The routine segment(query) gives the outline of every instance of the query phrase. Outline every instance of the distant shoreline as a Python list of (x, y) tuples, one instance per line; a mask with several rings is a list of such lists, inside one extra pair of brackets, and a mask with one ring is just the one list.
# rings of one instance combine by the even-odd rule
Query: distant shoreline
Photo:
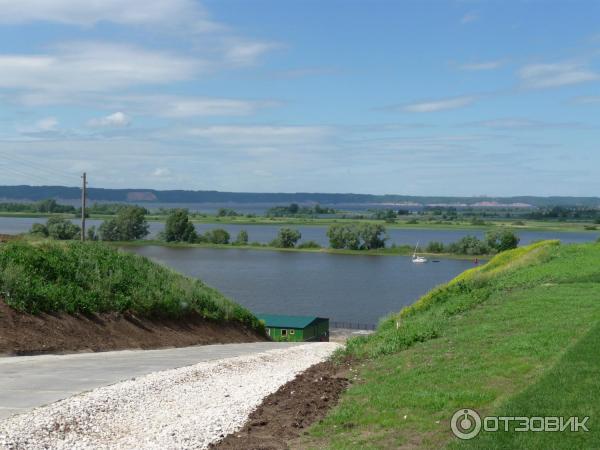
[[(423, 220), (417, 223), (408, 223), (408, 220), (398, 220), (394, 222), (387, 222), (375, 219), (291, 217), (271, 218), (260, 216), (250, 218), (245, 216), (227, 217), (220, 217), (211, 215), (204, 217), (190, 217), (191, 222), (199, 224), (225, 225), (262, 226), (292, 226), (325, 227), (338, 223), (379, 223), (390, 229), (435, 230), (444, 230), (485, 231), (501, 227), (509, 229), (516, 232), (521, 231), (547, 231), (570, 232), (600, 232), (600, 225), (590, 221), (580, 222), (563, 222), (536, 220), (519, 220), (525, 225), (515, 225), (515, 220), (491, 220), (484, 225), (476, 225), (463, 221), (453, 223), (442, 221), (437, 223)], [(76, 220), (80, 219), (71, 214), (0, 212), (0, 218), (26, 218), (41, 219), (56, 216)], [(146, 219), (151, 222), (165, 223), (167, 215), (147, 214)], [(109, 215), (93, 214), (87, 219), (98, 220), (105, 220), (115, 216)], [(596, 229), (586, 229), (585, 227), (596, 227)]]

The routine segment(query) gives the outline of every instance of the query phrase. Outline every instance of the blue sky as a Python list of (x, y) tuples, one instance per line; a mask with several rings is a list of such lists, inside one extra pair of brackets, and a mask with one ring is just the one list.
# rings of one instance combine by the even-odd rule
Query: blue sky
[(88, 171), (91, 186), (267, 192), (342, 192), (434, 195), (599, 195), (600, 135), (600, 2), (590, 1), (194, 0), (19, 0), (0, 0), (0, 184), (77, 184), (81, 171)]

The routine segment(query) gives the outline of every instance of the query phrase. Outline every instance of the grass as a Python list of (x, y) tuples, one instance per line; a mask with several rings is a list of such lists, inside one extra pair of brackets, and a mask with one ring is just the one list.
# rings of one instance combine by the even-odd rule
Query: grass
[[(355, 382), (325, 420), (313, 427), (309, 434), (293, 445), (299, 448), (321, 448), (348, 449), (473, 447), (484, 449), (544, 448), (600, 448), (600, 434), (597, 424), (600, 419), (600, 359), (597, 351), (600, 342), (600, 244), (560, 245), (556, 242), (544, 242), (495, 256), (487, 265), (466, 272), (451, 282), (432, 291), (412, 306), (384, 320), (373, 337), (351, 339), (345, 354), (354, 359)], [(458, 441), (450, 431), (449, 418), (459, 408), (473, 408), (483, 415), (538, 416), (590, 416), (589, 433), (482, 433), (479, 438), (469, 442)]]
[(119, 251), (109, 246), (99, 243), (62, 242), (44, 241), (32, 242), (17, 241), (0, 245), (0, 295), (10, 306), (28, 313), (51, 312), (82, 313), (109, 312), (129, 312), (146, 317), (178, 317), (193, 312), (198, 313), (209, 320), (235, 320), (257, 329), (264, 328), (250, 312), (226, 298), (216, 290), (195, 279), (188, 278), (143, 257)]

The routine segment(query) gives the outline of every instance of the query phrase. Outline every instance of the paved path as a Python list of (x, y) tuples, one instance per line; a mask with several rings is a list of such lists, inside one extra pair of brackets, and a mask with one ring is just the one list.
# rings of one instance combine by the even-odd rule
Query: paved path
[(159, 350), (133, 350), (62, 355), (50, 355), (11, 357), (0, 357), (0, 419), (66, 398), (72, 395), (157, 371), (171, 369), (190, 365), (200, 362), (251, 354), (279, 348), (284, 348), (299, 344), (287, 343), (262, 342), (258, 343), (213, 345)]

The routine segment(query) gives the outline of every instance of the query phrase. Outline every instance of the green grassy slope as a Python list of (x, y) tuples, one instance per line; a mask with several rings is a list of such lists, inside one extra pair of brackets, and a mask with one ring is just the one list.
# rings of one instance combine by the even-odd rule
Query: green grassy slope
[(198, 280), (185, 277), (145, 258), (116, 250), (100, 243), (61, 242), (42, 241), (33, 243), (15, 242), (0, 245), (0, 296), (12, 307), (29, 313), (46, 312), (88, 313), (99, 312), (130, 312), (141, 316), (166, 317), (178, 317), (193, 311), (208, 319), (219, 320), (236, 320), (255, 328), (263, 328), (256, 318), (247, 310), (229, 300), (217, 291)]
[[(347, 352), (356, 359), (356, 381), (337, 407), (298, 444), (298, 448), (431, 448), (471, 446), (478, 448), (600, 448), (599, 346), (600, 336), (600, 244), (562, 246), (555, 242), (545, 242), (501, 254), (484, 266), (466, 272), (448, 284), (432, 291), (415, 304), (383, 322), (375, 336), (351, 341)], [(465, 443), (453, 437), (449, 423), (452, 413), (461, 408), (473, 408), (483, 415), (541, 416), (590, 416), (589, 433), (482, 433), (478, 438)]]

